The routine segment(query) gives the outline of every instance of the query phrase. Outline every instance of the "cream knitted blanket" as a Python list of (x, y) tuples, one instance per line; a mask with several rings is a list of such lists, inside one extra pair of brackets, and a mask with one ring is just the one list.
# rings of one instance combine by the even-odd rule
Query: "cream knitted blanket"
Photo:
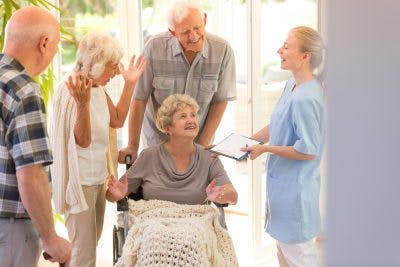
[[(218, 219), (218, 212), (212, 207), (208, 205), (183, 205), (166, 201), (152, 200), (146, 201), (142, 200), (138, 201), (133, 201), (129, 200), (129, 223), (130, 229), (124, 246), (122, 256), (114, 267), (123, 267), (144, 266), (148, 267), (157, 266), (211, 266), (217, 267), (224, 266), (231, 267), (238, 266), (237, 260), (232, 241), (227, 231), (220, 226)], [(118, 220), (119, 225), (123, 225), (121, 215)]]

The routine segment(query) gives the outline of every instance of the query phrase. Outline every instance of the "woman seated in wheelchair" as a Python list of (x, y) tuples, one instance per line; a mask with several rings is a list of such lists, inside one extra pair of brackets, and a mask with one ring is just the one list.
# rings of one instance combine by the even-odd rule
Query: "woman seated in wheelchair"
[(197, 112), (199, 108), (194, 99), (187, 95), (181, 94), (175, 94), (166, 98), (158, 110), (156, 120), (157, 128), (168, 136), (167, 141), (158, 145), (144, 149), (132, 166), (119, 181), (114, 178), (109, 180), (108, 184), (107, 197), (108, 201), (118, 201), (130, 193), (135, 193), (141, 185), (143, 189), (143, 198), (147, 200), (153, 199), (170, 201), (181, 204), (204, 204), (207, 200), (217, 203), (237, 204), (237, 193), (229, 179), (220, 160), (207, 150), (194, 142), (199, 130)]
[(237, 204), (237, 193), (229, 179), (220, 159), (194, 142), (199, 130), (197, 112), (199, 108), (194, 99), (187, 95), (176, 94), (170, 96), (164, 100), (157, 113), (156, 124), (159, 130), (168, 136), (167, 141), (158, 145), (144, 149), (134, 163), (119, 181), (114, 178), (109, 180), (106, 196), (109, 201), (117, 201), (132, 193), (136, 193), (140, 186), (143, 190), (143, 201), (129, 201), (129, 233), (126, 239), (122, 255), (115, 266), (238, 266), (237, 260), (232, 241), (227, 231), (221, 227), (218, 218), (218, 212), (209, 205), (200, 205), (209, 201), (222, 204)]

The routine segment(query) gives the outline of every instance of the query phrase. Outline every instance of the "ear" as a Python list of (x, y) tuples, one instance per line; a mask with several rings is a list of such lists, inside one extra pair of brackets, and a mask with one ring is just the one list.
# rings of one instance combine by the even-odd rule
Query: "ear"
[(164, 130), (165, 134), (169, 136), (170, 135), (169, 132), (169, 126), (166, 126)]
[(204, 13), (204, 27), (206, 25), (207, 19), (207, 15), (208, 14)]
[(42, 54), (44, 54), (46, 51), (48, 47), (50, 39), (49, 38), (49, 37), (45, 35), (46, 36), (41, 36), (39, 42), (39, 49)]
[(304, 52), (303, 57), (301, 57), (305, 60), (311, 60), (311, 53), (307, 52)]

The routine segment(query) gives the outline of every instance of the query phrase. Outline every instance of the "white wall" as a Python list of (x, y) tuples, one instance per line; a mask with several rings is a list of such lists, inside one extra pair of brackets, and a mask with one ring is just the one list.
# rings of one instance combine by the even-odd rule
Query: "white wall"
[(328, 233), (327, 237), (328, 265), (332, 267), (383, 266), (400, 266), (400, 156), (400, 77), (400, 2), (396, 0), (326, 0), (328, 49), (327, 68), (327, 95), (329, 110), (328, 133)]

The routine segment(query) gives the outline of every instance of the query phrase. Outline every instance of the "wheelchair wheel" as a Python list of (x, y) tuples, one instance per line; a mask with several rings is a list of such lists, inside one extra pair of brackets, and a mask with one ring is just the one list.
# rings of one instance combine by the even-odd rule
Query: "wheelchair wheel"
[(116, 263), (121, 256), (122, 254), (122, 250), (125, 240), (124, 234), (124, 230), (122, 227), (118, 227), (114, 225), (113, 232), (113, 264), (117, 264)]

